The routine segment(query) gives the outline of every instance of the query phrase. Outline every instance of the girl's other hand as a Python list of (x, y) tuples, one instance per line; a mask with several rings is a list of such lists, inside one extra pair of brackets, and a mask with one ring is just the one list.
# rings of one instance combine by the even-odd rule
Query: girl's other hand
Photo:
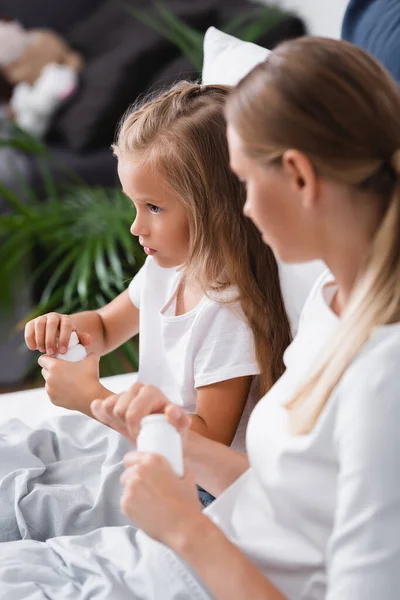
[(91, 416), (90, 409), (90, 404), (94, 398), (105, 397), (109, 395), (109, 391), (100, 384), (99, 377), (99, 357), (92, 352), (86, 359), (76, 362), (69, 362), (60, 360), (49, 356), (45, 354), (40, 356), (37, 363), (42, 367), (42, 375), (45, 381), (45, 389), (52, 403), (57, 406), (61, 406), (70, 410), (77, 410)]
[(177, 429), (184, 438), (190, 426), (190, 419), (182, 407), (170, 402), (160, 390), (152, 386), (136, 383), (124, 393), (110, 396), (104, 400), (95, 400), (91, 405), (92, 414), (100, 421), (124, 435), (135, 446), (140, 427), (141, 419), (149, 414), (164, 413), (168, 419)]
[[(77, 333), (80, 343), (85, 346), (89, 345), (92, 341), (90, 333), (82, 333), (78, 331), (69, 315), (63, 315), (55, 312), (51, 312), (31, 320), (25, 325), (25, 340), (27, 345), (30, 350), (38, 350), (50, 356), (54, 356), (57, 352), (64, 354), (67, 352), (69, 341), (72, 331)], [(58, 339), (58, 348), (57, 345), (57, 337)]]

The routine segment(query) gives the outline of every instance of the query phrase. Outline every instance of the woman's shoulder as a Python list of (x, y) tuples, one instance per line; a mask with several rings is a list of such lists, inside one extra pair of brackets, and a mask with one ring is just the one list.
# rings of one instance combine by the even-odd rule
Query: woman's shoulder
[(395, 381), (397, 390), (400, 396), (400, 322), (391, 324), (377, 327), (372, 333), (369, 339), (364, 345), (348, 370), (348, 379), (352, 381), (356, 378), (362, 387), (371, 387), (391, 381)]
[(350, 365), (337, 387), (337, 393), (339, 397), (339, 415), (338, 422), (339, 426), (350, 427), (354, 434), (358, 430), (366, 431), (371, 427), (387, 426), (394, 418), (400, 431), (400, 323), (377, 327), (367, 342)]

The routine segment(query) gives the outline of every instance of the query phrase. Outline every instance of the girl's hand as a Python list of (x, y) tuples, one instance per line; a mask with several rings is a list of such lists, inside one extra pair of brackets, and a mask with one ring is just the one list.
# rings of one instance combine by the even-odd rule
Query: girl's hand
[(90, 407), (93, 414), (97, 419), (120, 433), (135, 446), (140, 427), (141, 419), (149, 414), (164, 413), (168, 419), (177, 429), (184, 439), (190, 426), (190, 418), (181, 407), (170, 402), (160, 390), (152, 386), (135, 383), (129, 390), (123, 393), (110, 396), (104, 400), (95, 400)]
[(124, 461), (126, 469), (120, 479), (124, 489), (120, 504), (122, 512), (149, 536), (170, 547), (174, 547), (190, 528), (198, 521), (202, 514), (196, 487), (192, 475), (186, 471), (184, 477), (180, 478), (175, 474), (167, 460), (159, 455), (132, 451), (126, 454)]
[(45, 388), (48, 395), (53, 404), (64, 407), (71, 410), (77, 410), (90, 415), (90, 404), (94, 398), (104, 397), (110, 393), (102, 387), (99, 381), (99, 358), (96, 354), (91, 354), (85, 359), (78, 362), (69, 362), (61, 360), (45, 355), (39, 356), (38, 363), (42, 368), (42, 375), (46, 383)]
[[(28, 322), (25, 327), (25, 340), (27, 345), (30, 350), (38, 350), (52, 356), (58, 352), (62, 354), (67, 352), (69, 341), (72, 331), (76, 331), (81, 344), (85, 346), (89, 345), (92, 339), (90, 334), (78, 331), (69, 315), (63, 315), (53, 312), (51, 312), (36, 318)], [(57, 348), (57, 336), (58, 338), (58, 351)]]

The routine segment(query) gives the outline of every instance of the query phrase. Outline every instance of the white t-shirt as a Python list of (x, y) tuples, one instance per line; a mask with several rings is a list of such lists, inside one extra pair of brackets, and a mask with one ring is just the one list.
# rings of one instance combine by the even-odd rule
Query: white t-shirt
[(311, 433), (304, 436), (291, 436), (288, 430), (287, 412), (283, 405), (290, 399), (321, 350), (326, 346), (337, 327), (339, 320), (329, 307), (336, 285), (328, 272), (317, 283), (304, 308), (298, 335), (285, 354), (286, 371), (269, 393), (257, 404), (248, 424), (247, 446), (251, 467), (205, 511), (290, 600), (399, 600), (400, 593), (400, 323), (378, 327), (348, 369), (328, 401)]
[[(238, 302), (231, 304), (218, 302), (205, 296), (194, 309), (182, 315), (176, 316), (176, 292), (182, 274), (177, 268), (167, 269), (159, 267), (152, 258), (148, 257), (143, 267), (129, 285), (129, 292), (132, 302), (140, 310), (140, 354), (138, 380), (143, 383), (153, 385), (161, 389), (171, 401), (183, 406), (189, 412), (195, 412), (197, 392), (196, 388), (237, 377), (256, 375), (260, 372), (255, 356), (253, 335)], [(245, 434), (249, 416), (258, 398), (257, 377), (250, 392), (232, 447), (241, 451), (245, 451)], [(232, 289), (225, 292), (229, 294), (235, 293)]]
[(304, 263), (298, 263), (288, 264), (284, 263), (277, 261), (279, 271), (280, 283), (283, 297), (293, 336), (297, 333), (300, 316), (306, 301), (311, 291), (317, 280), (327, 269), (326, 265), (320, 260), (316, 260)]

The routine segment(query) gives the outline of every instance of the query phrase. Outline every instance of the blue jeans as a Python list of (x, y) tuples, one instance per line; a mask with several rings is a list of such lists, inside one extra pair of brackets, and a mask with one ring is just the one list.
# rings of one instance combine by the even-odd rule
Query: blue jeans
[(201, 487), (201, 486), (197, 485), (198, 493), (201, 504), (203, 508), (207, 507), (210, 504), (215, 500), (215, 497), (213, 496)]

